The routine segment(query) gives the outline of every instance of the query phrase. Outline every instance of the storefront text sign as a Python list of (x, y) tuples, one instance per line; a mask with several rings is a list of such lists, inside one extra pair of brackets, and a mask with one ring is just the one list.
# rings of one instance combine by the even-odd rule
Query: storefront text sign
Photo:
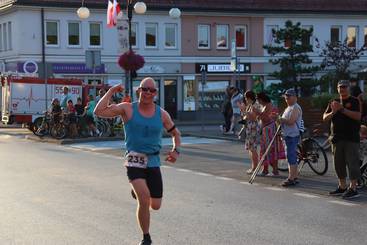
[[(203, 72), (204, 69), (207, 73), (233, 73), (233, 70), (231, 70), (231, 64), (196, 64), (196, 72), (199, 73)], [(251, 64), (249, 63), (243, 63), (239, 65), (240, 71), (242, 73), (251, 73)]]
[[(52, 67), (54, 73), (63, 74), (86, 74), (93, 73), (93, 71), (92, 69), (88, 69), (85, 64), (73, 63), (54, 63), (53, 62)], [(105, 73), (105, 67), (103, 63), (101, 66), (97, 66), (95, 69), (94, 73), (98, 74)]]

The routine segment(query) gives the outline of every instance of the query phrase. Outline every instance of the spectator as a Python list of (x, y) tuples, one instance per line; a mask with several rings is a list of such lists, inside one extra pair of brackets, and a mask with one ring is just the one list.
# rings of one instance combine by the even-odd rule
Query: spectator
[(231, 100), (231, 91), (229, 86), (226, 90), (225, 94), (225, 98), (223, 103), (222, 106), (221, 111), (224, 117), (224, 125), (221, 125), (221, 129), (223, 133), (225, 133), (229, 132), (231, 125), (231, 121), (233, 113), (232, 109)]
[[(261, 132), (260, 143), (260, 158), (264, 154), (271, 140), (275, 137), (276, 129), (276, 125), (273, 116), (273, 111), (274, 109), (270, 99), (263, 91), (257, 95), (257, 99), (262, 108), (261, 110), (253, 110), (256, 112), (257, 116), (260, 121)], [(278, 148), (279, 140), (276, 140), (270, 149), (263, 163), (263, 169), (260, 175), (263, 176), (279, 176), (278, 167)], [(269, 173), (268, 168), (270, 164), (272, 167), (272, 173)]]
[(96, 96), (96, 102), (97, 104), (102, 97), (103, 97), (106, 92), (105, 89), (104, 90), (103, 88), (98, 91), (98, 96)]
[(51, 115), (53, 123), (59, 123), (61, 121), (62, 115), (62, 111), (59, 100), (56, 98), (55, 97), (52, 101), (51, 106)]
[(241, 114), (239, 105), (240, 105), (243, 99), (243, 97), (238, 88), (234, 87), (231, 87), (231, 104), (233, 113), (231, 122), (231, 126), (229, 132), (230, 133), (232, 133), (233, 130), (233, 134), (238, 135), (239, 131), (239, 125), (238, 123), (241, 119)]
[(252, 165), (251, 163), (251, 168), (246, 171), (246, 173), (251, 175), (256, 168), (258, 163), (258, 156), (257, 149), (260, 142), (260, 126), (258, 121), (256, 117), (256, 111), (260, 111), (261, 107), (256, 101), (256, 96), (254, 92), (250, 91), (246, 91), (245, 94), (246, 105), (244, 113), (244, 120), (246, 121), (245, 128), (246, 136), (245, 143), (245, 147), (249, 152), (251, 159)]
[(72, 100), (69, 100), (68, 103), (66, 110), (66, 115), (68, 118), (70, 123), (69, 124), (69, 128), (70, 136), (71, 138), (75, 138), (78, 135), (76, 123), (76, 111), (73, 104)]
[(297, 97), (296, 93), (294, 89), (288, 89), (285, 93), (284, 97), (287, 105), (287, 107), (281, 117), (280, 120), (283, 135), (286, 145), (286, 151), (288, 163), (288, 177), (282, 184), (283, 187), (293, 186), (298, 183), (297, 179), (298, 175), (297, 156), (297, 146), (300, 140), (300, 132), (302, 121), (302, 110), (297, 101)]
[(85, 111), (83, 106), (82, 104), (82, 100), (79, 96), (77, 99), (77, 102), (74, 107), (76, 112), (76, 115), (79, 116), (83, 116)]
[(63, 95), (61, 97), (61, 105), (60, 103), (62, 110), (66, 110), (67, 104), (68, 101), (72, 99), (71, 95), (69, 93), (69, 88), (65, 86), (63, 88)]
[(88, 102), (86, 107), (85, 108), (86, 114), (85, 119), (90, 131), (90, 135), (93, 136), (97, 135), (100, 136), (101, 134), (97, 128), (96, 129), (94, 118), (94, 111), (96, 104), (96, 103), (94, 100), (93, 95), (89, 95), (89, 102)]
[[(338, 178), (338, 186), (336, 190), (329, 193), (331, 195), (341, 195), (347, 199), (360, 196), (356, 189), (357, 185), (357, 181), (360, 177), (359, 160), (360, 162), (359, 151), (360, 137), (359, 133), (360, 129), (361, 114), (360, 109), (359, 100), (352, 96), (350, 94), (348, 89), (350, 86), (349, 82), (345, 80), (340, 80), (337, 85), (337, 89), (340, 97), (330, 102), (323, 116), (323, 120), (327, 121), (331, 120), (331, 139), (335, 170)], [(347, 188), (346, 178), (347, 174), (346, 168), (348, 168), (350, 183), (349, 188)]]

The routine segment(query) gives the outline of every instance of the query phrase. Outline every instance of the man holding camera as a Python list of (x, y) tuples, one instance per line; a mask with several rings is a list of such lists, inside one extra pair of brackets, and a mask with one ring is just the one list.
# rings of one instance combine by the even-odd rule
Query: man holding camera
[[(360, 128), (361, 116), (359, 101), (357, 98), (351, 96), (349, 92), (350, 83), (346, 80), (342, 80), (338, 82), (337, 88), (339, 96), (340, 97), (330, 102), (326, 110), (323, 115), (323, 120), (327, 121), (331, 120), (331, 135), (332, 149), (335, 169), (339, 182), (338, 188), (336, 190), (329, 193), (330, 195), (341, 196), (346, 199), (354, 198), (360, 196), (356, 189), (357, 185), (357, 181), (360, 177), (359, 160), (359, 145), (360, 139), (359, 132)], [(346, 168), (348, 168), (350, 183), (349, 188), (347, 188), (346, 178), (347, 174)]]

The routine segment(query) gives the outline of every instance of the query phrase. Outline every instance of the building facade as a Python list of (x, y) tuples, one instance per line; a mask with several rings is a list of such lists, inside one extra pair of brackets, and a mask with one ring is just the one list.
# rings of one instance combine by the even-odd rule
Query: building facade
[[(240, 0), (228, 0), (225, 5), (219, 0), (206, 1), (192, 0), (183, 1), (153, 0), (145, 0), (148, 10), (144, 15), (133, 14), (132, 41), (134, 50), (145, 58), (145, 66), (138, 72), (138, 76), (133, 83), (135, 90), (143, 77), (151, 76), (157, 80), (159, 88), (157, 102), (179, 120), (193, 120), (200, 119), (201, 111), (205, 111), (205, 120), (221, 119), (220, 107), (225, 95), (225, 88), (230, 85), (237, 86), (243, 90), (250, 89), (255, 81), (272, 82), (274, 79), (268, 75), (278, 68), (269, 62), (270, 56), (263, 50), (263, 45), (272, 43), (271, 29), (281, 28), (287, 19), (301, 23), (303, 27), (315, 29), (310, 41), (314, 46), (314, 52), (309, 54), (316, 65), (322, 60), (318, 54), (326, 41), (349, 38), (352, 45), (359, 47), (367, 41), (367, 0), (350, 0), (348, 4), (340, 0), (310, 1), (296, 0), (266, 0), (259, 2)], [(82, 5), (80, 0), (1, 0), (0, 5), (0, 71), (40, 77), (78, 78), (83, 80), (85, 85), (94, 87), (126, 82), (124, 72), (116, 63), (119, 56), (118, 32), (116, 28), (107, 29), (106, 18), (107, 0), (89, 0), (84, 2), (91, 12), (90, 18), (82, 20), (77, 17), (76, 10)], [(86, 62), (86, 51), (100, 52), (101, 62), (93, 69), (88, 69)], [(361, 70), (367, 66), (367, 56), (354, 63), (353, 71)], [(170, 18), (168, 12), (174, 6), (182, 11), (181, 17), (177, 19)], [(120, 1), (124, 10), (125, 1)]]

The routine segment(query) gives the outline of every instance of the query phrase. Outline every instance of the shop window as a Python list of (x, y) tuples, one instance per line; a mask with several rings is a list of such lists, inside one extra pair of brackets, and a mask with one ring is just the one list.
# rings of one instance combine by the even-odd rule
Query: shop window
[[(204, 108), (204, 110), (213, 110), (220, 111), (223, 102), (225, 98), (225, 91), (229, 84), (229, 81), (209, 81), (204, 85), (204, 89), (201, 82), (200, 84), (199, 82), (199, 108)], [(203, 90), (203, 100), (201, 100), (202, 97), (201, 94)]]
[(184, 111), (195, 111), (195, 76), (190, 77), (189, 75), (188, 77), (184, 77), (183, 94), (184, 107)]

